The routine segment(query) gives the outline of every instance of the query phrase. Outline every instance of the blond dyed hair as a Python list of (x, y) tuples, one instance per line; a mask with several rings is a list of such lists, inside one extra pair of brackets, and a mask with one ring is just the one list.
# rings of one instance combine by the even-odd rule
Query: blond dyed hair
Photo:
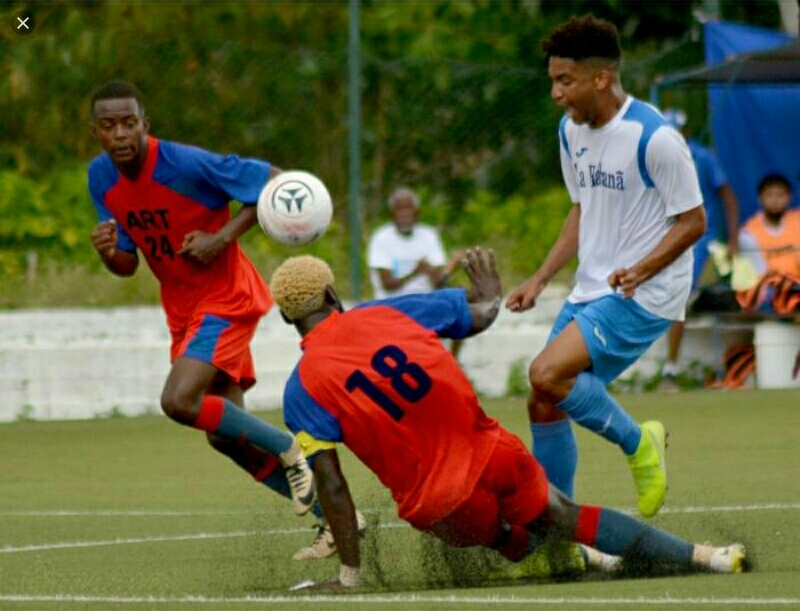
[(270, 286), (275, 301), (287, 319), (294, 321), (301, 319), (314, 312), (321, 310), (325, 302), (326, 286), (333, 286), (335, 279), (333, 272), (327, 263), (320, 258), (309, 255), (302, 255), (288, 258), (273, 273)]

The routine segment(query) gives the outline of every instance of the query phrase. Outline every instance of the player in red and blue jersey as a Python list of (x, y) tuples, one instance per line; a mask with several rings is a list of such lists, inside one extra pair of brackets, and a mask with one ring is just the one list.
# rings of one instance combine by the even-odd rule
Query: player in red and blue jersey
[(270, 284), (283, 318), (299, 330), (303, 355), (287, 382), (284, 395), (284, 418), (311, 462), (321, 503), (336, 539), (341, 563), (339, 579), (319, 588), (355, 587), (361, 584), (357, 523), (349, 488), (340, 468), (335, 444), (343, 443), (390, 489), (400, 516), (416, 528), (429, 533), (454, 546), (483, 546), (493, 548), (511, 561), (522, 561), (549, 538), (581, 542), (588, 562), (618, 568), (620, 556), (718, 572), (740, 572), (745, 551), (740, 544), (722, 548), (691, 544), (621, 513), (596, 506), (578, 505), (548, 483), (544, 470), (521, 441), (484, 413), (467, 377), (439, 337), (460, 339), (487, 329), (496, 318), (501, 298), (501, 284), (492, 253), (470, 248), (463, 263), (472, 285), (469, 293), (459, 288), (367, 302), (345, 312), (335, 291), (333, 274), (325, 262), (309, 255), (289, 258), (274, 273)]
[[(210, 444), (265, 485), (293, 499), (293, 508), (299, 516), (310, 510), (322, 515), (315, 498), (314, 479), (294, 436), (244, 411), (244, 393), (256, 380), (249, 344), (260, 320), (274, 303), (266, 283), (236, 241), (256, 223), (256, 203), (262, 186), (280, 170), (263, 161), (218, 154), (149, 136), (141, 93), (131, 84), (113, 80), (100, 87), (92, 97), (93, 132), (105, 151), (91, 161), (88, 171), (90, 193), (100, 221), (91, 234), (93, 244), (106, 267), (117, 276), (130, 276), (137, 270), (140, 252), (160, 283), (162, 302), (171, 336), (171, 368), (160, 399), (163, 411), (177, 422), (206, 432)], [(230, 202), (234, 199), (244, 204), (239, 212), (231, 217)]]

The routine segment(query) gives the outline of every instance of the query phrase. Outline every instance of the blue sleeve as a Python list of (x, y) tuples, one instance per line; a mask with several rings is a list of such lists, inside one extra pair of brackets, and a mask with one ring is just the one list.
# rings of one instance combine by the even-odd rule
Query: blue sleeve
[[(91, 197), (100, 222), (104, 222), (115, 218), (105, 205), (105, 195), (116, 183), (118, 179), (118, 172), (106, 154), (94, 158), (90, 164), (88, 170), (88, 185)], [(136, 253), (136, 247), (132, 240), (123, 228), (123, 223), (116, 219), (117, 223), (118, 241), (117, 246), (120, 250), (132, 253)]]
[(697, 170), (701, 185), (714, 191), (718, 190), (724, 185), (728, 183), (727, 177), (721, 165), (712, 152), (705, 147), (691, 141), (690, 146)]
[(562, 117), (559, 123), (558, 130), (559, 138), (561, 145), (566, 153), (567, 157), (571, 158), (571, 154), (568, 141), (566, 134), (566, 125), (569, 117), (565, 113)]
[(268, 162), (250, 158), (242, 158), (234, 154), (224, 155), (210, 152), (200, 148), (172, 142), (159, 141), (159, 166), (154, 174), (154, 179), (184, 195), (193, 199), (212, 209), (226, 205), (230, 200), (235, 200), (246, 206), (254, 206), (270, 174), (271, 166)]
[(299, 375), (299, 366), (296, 366), (285, 385), (283, 402), (284, 420), (286, 425), (295, 435), (301, 432), (306, 432), (315, 439), (334, 442), (342, 442), (343, 438), (341, 428), (337, 420), (316, 401), (307, 391), (303, 385)]
[(396, 296), (378, 301), (366, 302), (357, 307), (373, 304), (379, 304), (397, 309), (412, 318), (420, 324), (436, 333), (441, 337), (460, 339), (468, 335), (472, 326), (472, 317), (466, 297), (466, 290), (459, 288), (448, 288), (425, 293)]

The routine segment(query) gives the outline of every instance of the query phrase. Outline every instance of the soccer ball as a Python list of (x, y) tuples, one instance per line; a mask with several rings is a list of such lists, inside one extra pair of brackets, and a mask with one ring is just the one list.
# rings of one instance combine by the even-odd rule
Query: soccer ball
[(290, 170), (281, 173), (267, 182), (260, 194), (257, 204), (257, 215), (259, 223), (264, 232), (282, 244), (295, 247), (308, 244), (322, 236), (330, 225), (333, 209), (331, 197), (323, 182), (313, 174), (300, 170)]

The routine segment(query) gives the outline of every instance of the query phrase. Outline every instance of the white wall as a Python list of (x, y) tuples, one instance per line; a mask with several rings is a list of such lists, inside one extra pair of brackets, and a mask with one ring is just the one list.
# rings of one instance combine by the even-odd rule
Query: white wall
[[(0, 421), (11, 421), (21, 417), (41, 419), (74, 419), (119, 413), (129, 415), (160, 412), (159, 397), (169, 366), (168, 354), (169, 338), (163, 314), (158, 306), (99, 310), (67, 309), (0, 312)], [(556, 289), (546, 294), (534, 310), (523, 314), (512, 314), (502, 309), (497, 321), (488, 331), (465, 342), (459, 359), (478, 390), (488, 396), (500, 396), (506, 392), (509, 369), (516, 361), (526, 364), (544, 346), (552, 320), (561, 304), (565, 291)], [(279, 408), (283, 384), (300, 354), (298, 337), (292, 327), (284, 323), (275, 309), (260, 324), (252, 346), (259, 382), (247, 394), (248, 405), (256, 409)], [(689, 332), (684, 343), (685, 361), (713, 362), (711, 330)], [(639, 370), (646, 376), (655, 375), (666, 351), (662, 339), (626, 375)]]

